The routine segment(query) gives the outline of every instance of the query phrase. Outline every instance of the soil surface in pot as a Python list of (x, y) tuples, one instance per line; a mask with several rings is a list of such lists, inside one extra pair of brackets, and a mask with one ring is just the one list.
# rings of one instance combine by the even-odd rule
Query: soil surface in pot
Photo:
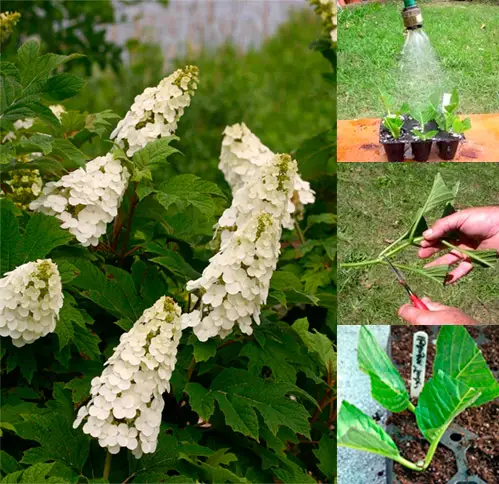
[[(495, 401), (477, 408), (470, 408), (457, 417), (455, 423), (480, 436), (471, 446), (467, 453), (467, 460), (471, 475), (477, 475), (489, 484), (499, 484), (499, 424), (499, 404)], [(457, 473), (457, 465), (453, 452), (440, 444), (436, 452), (429, 470), (423, 473), (411, 471), (394, 462), (394, 473), (402, 484), (422, 483), (445, 484)], [(409, 389), (411, 366), (413, 334), (418, 331), (428, 332), (430, 341), (434, 341), (437, 334), (434, 327), (424, 326), (413, 327), (409, 326), (393, 326), (392, 331), (392, 358)], [(418, 429), (414, 415), (408, 411), (391, 415), (388, 421), (399, 428), (402, 436), (408, 435), (417, 440), (405, 440), (396, 436), (394, 439), (399, 447), (403, 456), (414, 462), (424, 458), (429, 445)], [(487, 340), (483, 345), (479, 343), (485, 359), (496, 376), (499, 369), (499, 328), (490, 327), (481, 327)], [(428, 345), (428, 356), (426, 366), (426, 380), (432, 375), (432, 367), (435, 354), (435, 345)], [(478, 328), (466, 327), (474, 339), (478, 338), (480, 334)]]

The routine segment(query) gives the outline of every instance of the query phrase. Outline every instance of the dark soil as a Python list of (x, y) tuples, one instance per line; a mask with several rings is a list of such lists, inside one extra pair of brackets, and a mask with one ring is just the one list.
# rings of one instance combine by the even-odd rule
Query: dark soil
[[(467, 460), (471, 475), (476, 475), (489, 484), (499, 484), (499, 404), (497, 400), (477, 408), (470, 408), (457, 417), (456, 423), (461, 426), (480, 436), (480, 438), (473, 442), (467, 453)], [(428, 357), (426, 368), (426, 380), (432, 375), (432, 367), (435, 354), (435, 345), (430, 343), (436, 339), (436, 327), (428, 327), (392, 326), (392, 357), (408, 387), (410, 378), (413, 334), (418, 331), (426, 331), (429, 335)], [(410, 471), (398, 463), (394, 463), (394, 473), (402, 484), (420, 483), (445, 484), (457, 473), (457, 465), (453, 452), (440, 444), (436, 452), (429, 470), (423, 473)], [(423, 459), (426, 454), (428, 444), (419, 431), (415, 418), (409, 411), (391, 415), (388, 422), (393, 424), (400, 430), (400, 437), (395, 434), (394, 438), (404, 457), (414, 462)], [(499, 328), (490, 327), (481, 327), (487, 341), (480, 346), (486, 361), (495, 373), (499, 368)], [(478, 338), (480, 334), (478, 328), (466, 327), (474, 339)], [(413, 439), (404, 439), (403, 436), (409, 436)]]

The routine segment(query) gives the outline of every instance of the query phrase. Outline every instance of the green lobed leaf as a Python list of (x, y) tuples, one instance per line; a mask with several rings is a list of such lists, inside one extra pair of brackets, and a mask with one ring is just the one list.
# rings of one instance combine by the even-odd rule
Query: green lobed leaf
[(409, 400), (409, 396), (404, 381), (388, 356), (379, 344), (371, 332), (366, 326), (362, 326), (360, 330), (358, 348), (357, 353), (359, 368), (371, 378), (371, 390), (373, 398), (390, 411), (395, 412), (400, 412), (408, 408)]
[(73, 237), (69, 232), (60, 228), (59, 222), (56, 218), (40, 213), (35, 213), (30, 219), (25, 230), (22, 243), (21, 256), (22, 263), (33, 261), (44, 258), (55, 248), (69, 242)]
[(420, 225), (421, 218), (427, 213), (440, 206), (444, 206), (453, 202), (455, 195), (454, 191), (446, 185), (440, 173), (437, 173), (432, 188), (428, 197), (422, 207), (418, 211), (409, 230), (409, 240), (413, 240), (418, 226)]
[(315, 455), (319, 460), (318, 466), (321, 471), (327, 478), (332, 480), (335, 478), (337, 470), (336, 467), (336, 443), (331, 434), (331, 437), (326, 433), (324, 433), (319, 442), (318, 448), (313, 451)]
[(16, 424), (17, 433), (24, 439), (37, 441), (41, 446), (29, 448), (25, 453), (21, 462), (27, 464), (41, 463), (52, 460), (59, 461), (80, 473), (88, 456), (90, 441), (90, 437), (79, 430), (73, 430), (72, 426), (74, 417), (73, 407), (69, 392), (62, 390), (62, 384), (55, 383), (54, 388), (54, 399), (47, 404), (48, 412), (41, 414), (21, 414), (23, 421)]
[(480, 350), (473, 339), (464, 326), (446, 325), (441, 327), (437, 340), (436, 347), (436, 354), (433, 366), (433, 373), (436, 374), (440, 371), (453, 378), (481, 392), (480, 396), (471, 406), (479, 406), (492, 400), (499, 397), (499, 384), (489, 368)]
[(0, 450), (0, 471), (5, 474), (9, 474), (18, 471), (19, 466), (15, 458), (3, 450)]
[(396, 445), (388, 433), (371, 418), (356, 407), (346, 401), (343, 401), (338, 417), (337, 426), (337, 445), (363, 451), (375, 453), (395, 460), (401, 456)]
[(439, 441), (448, 427), (458, 415), (476, 402), (480, 395), (480, 391), (467, 385), (461, 381), (455, 379), (445, 374), (442, 370), (438, 370), (436, 374), (425, 385), (420, 395), (415, 413), (419, 429), (427, 440), (431, 443), (435, 441)]
[(48, 79), (44, 87), (44, 94), (57, 101), (61, 101), (75, 95), (84, 87), (85, 83), (81, 78), (71, 74), (63, 73), (54, 76)]
[(3, 199), (0, 208), (1, 229), (0, 232), (0, 276), (3, 276), (7, 272), (15, 268), (19, 260), (19, 244), (20, 240), (19, 225), (17, 218), (15, 214), (13, 204), (9, 203), (5, 203)]

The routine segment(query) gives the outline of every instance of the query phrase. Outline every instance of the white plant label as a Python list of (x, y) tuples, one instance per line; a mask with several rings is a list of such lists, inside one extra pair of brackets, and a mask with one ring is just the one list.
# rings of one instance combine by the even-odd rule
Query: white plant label
[(425, 373), (427, 356), (428, 338), (428, 334), (422, 331), (420, 331), (414, 334), (413, 340), (412, 363), (411, 377), (410, 398), (418, 398), (424, 386), (425, 380)]

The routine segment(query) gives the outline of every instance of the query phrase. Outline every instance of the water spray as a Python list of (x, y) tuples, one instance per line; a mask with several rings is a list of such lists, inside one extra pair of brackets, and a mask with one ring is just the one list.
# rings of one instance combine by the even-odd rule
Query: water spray
[(405, 27), (409, 30), (415, 30), (423, 28), (423, 17), (420, 8), (416, 4), (416, 0), (404, 0), (404, 8), (402, 12), (402, 15)]

